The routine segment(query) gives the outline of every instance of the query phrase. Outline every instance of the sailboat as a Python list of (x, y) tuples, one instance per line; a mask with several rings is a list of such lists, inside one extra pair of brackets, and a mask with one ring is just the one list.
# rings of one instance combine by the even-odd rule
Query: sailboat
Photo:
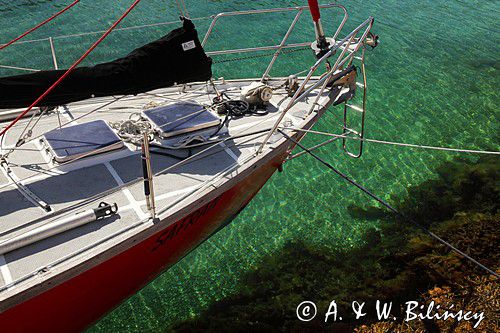
[[(310, 0), (308, 6), (227, 12), (214, 15), (207, 31), (201, 41), (192, 20), (183, 16), (177, 29), (115, 61), (88, 67), (78, 66), (134, 8), (140, 0), (136, 0), (115, 24), (72, 66), (65, 70), (57, 69), (0, 78), (0, 326), (3, 332), (66, 332), (83, 330), (132, 295), (206, 239), (228, 224), (252, 199), (274, 173), (280, 169), (303, 136), (328, 112), (338, 112), (346, 120), (353, 113), (360, 119), (359, 128), (344, 126), (343, 136), (363, 138), (367, 83), (365, 69), (366, 49), (378, 45), (377, 36), (371, 32), (375, 20), (371, 16), (350, 32), (343, 31), (348, 18), (346, 7), (335, 4), (319, 5), (316, 0)], [(204, 48), (218, 22), (227, 17), (268, 14), (293, 12), (294, 18), (280, 44), (206, 52)], [(256, 53), (271, 50), (270, 62), (261, 77), (227, 80), (212, 78), (213, 56)], [(291, 73), (283, 77), (271, 77), (271, 69), (284, 51), (307, 47), (315, 64), (299, 73)], [(307, 12), (312, 16), (311, 40), (292, 44), (289, 38), (302, 15)], [(320, 9), (337, 9), (342, 19), (333, 36), (327, 36), (322, 24)], [(345, 149), (350, 156), (359, 157), (362, 153), (362, 140), (356, 151)]]

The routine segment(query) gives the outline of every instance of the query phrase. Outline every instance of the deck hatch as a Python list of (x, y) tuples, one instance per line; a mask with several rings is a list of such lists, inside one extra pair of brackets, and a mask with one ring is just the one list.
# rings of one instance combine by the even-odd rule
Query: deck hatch
[(165, 106), (143, 111), (143, 115), (151, 121), (157, 129), (159, 129), (162, 137), (165, 138), (176, 136), (182, 134), (190, 133), (209, 128), (219, 126), (221, 122), (220, 118), (209, 111), (202, 105), (197, 103), (192, 103), (181, 102)]
[(76, 125), (50, 131), (44, 135), (43, 141), (46, 143), (48, 151), (53, 155), (55, 161), (59, 163), (67, 162), (85, 156), (90, 156), (122, 148), (124, 145), (122, 141), (114, 131), (109, 126), (104, 120), (97, 120), (90, 122)]

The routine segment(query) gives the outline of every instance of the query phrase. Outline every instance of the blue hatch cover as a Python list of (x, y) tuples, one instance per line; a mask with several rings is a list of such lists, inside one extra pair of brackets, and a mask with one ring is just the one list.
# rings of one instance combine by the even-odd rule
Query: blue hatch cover
[(155, 108), (149, 110), (143, 111), (143, 115), (150, 120), (161, 133), (164, 138), (192, 132), (207, 128), (219, 126), (221, 122), (220, 118), (208, 110), (202, 105), (195, 103), (178, 102), (167, 106)]
[(108, 125), (104, 120), (97, 120), (90, 122), (76, 125), (50, 131), (44, 135), (45, 140), (56, 161), (60, 163), (69, 161), (87, 155), (89, 156), (102, 153), (121, 148), (124, 146), (123, 142)]

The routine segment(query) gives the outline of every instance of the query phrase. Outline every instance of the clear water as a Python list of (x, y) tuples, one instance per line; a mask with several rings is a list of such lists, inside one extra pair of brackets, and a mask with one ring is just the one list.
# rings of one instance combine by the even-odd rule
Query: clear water
[[(367, 117), (367, 137), (413, 143), (495, 150), (499, 150), (498, 111), (499, 100), (499, 30), (498, 21), (500, 6), (499, 1), (401, 0), (364, 1), (342, 1), (350, 11), (350, 27), (372, 15), (376, 18), (375, 32), (381, 36), (381, 46), (368, 54), (369, 110)], [(277, 251), (288, 240), (300, 239), (337, 248), (353, 247), (362, 242), (362, 232), (367, 226), (378, 222), (353, 218), (348, 213), (347, 206), (368, 204), (369, 200), (355, 189), (337, 178), (311, 158), (303, 157), (286, 164), (284, 173), (276, 174), (236, 220), (95, 325), (89, 332), (150, 332), (165, 331), (174, 322), (195, 316), (213, 302), (237, 291), (236, 286), (241, 274), (257, 264), (264, 255)], [(405, 196), (407, 188), (435, 176), (433, 171), (438, 164), (459, 156), (454, 153), (426, 151), (368, 144), (362, 159), (354, 160), (342, 155), (339, 144), (323, 148), (320, 155), (388, 200), (393, 196)], [(279, 41), (293, 17), (279, 14), (267, 19), (251, 17), (222, 21), (207, 49), (244, 47)], [(28, 39), (105, 29), (132, 1), (96, 1), (83, 1), (66, 15), (32, 35)], [(0, 0), (0, 38), (3, 43), (70, 2), (38, 0), (16, 2)], [(149, 28), (141, 31), (131, 30), (112, 34), (102, 47), (97, 48), (86, 64), (110, 60), (167, 32), (172, 26)], [(18, 44), (0, 52), (0, 65), (6, 65), (49, 69), (52, 64), (47, 41), (29, 44)], [(223, 11), (305, 4), (307, 1), (227, 1), (187, 0), (191, 17), (203, 17)], [(122, 25), (127, 26), (177, 20), (176, 1), (144, 0)], [(257, 77), (267, 66), (267, 57), (239, 62), (222, 64), (215, 68), (216, 76), (235, 77)], [(60, 67), (68, 66), (94, 41), (97, 35), (55, 40)], [(301, 70), (312, 61), (308, 51), (285, 56), (276, 66), (274, 75), (287, 75)], [(318, 125), (316, 129), (338, 133), (340, 129), (335, 114), (341, 110), (333, 110)], [(308, 15), (304, 15), (292, 42), (312, 38)], [(333, 33), (339, 19), (335, 11), (326, 11), (323, 19), (329, 33)], [(308, 146), (321, 142), (322, 138), (310, 135), (304, 141)], [(199, 31), (205, 31), (209, 20), (196, 21)], [(9, 70), (0, 70), (1, 76), (17, 73)]]

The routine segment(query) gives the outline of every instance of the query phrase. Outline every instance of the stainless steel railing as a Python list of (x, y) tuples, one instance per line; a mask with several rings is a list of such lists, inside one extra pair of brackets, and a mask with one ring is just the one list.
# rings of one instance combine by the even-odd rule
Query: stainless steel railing
[[(202, 46), (205, 46), (213, 32), (214, 28), (220, 19), (224, 17), (240, 16), (245, 15), (253, 15), (273, 13), (293, 12), (297, 12), (293, 20), (280, 44), (274, 45), (224, 50), (207, 52), (208, 55), (216, 55), (240, 53), (254, 52), (270, 50), (276, 50), (275, 53), (262, 77), (263, 81), (269, 78), (269, 74), (276, 60), (281, 53), (283, 49), (308, 46), (312, 43), (309, 41), (300, 43), (286, 44), (297, 23), (302, 14), (305, 10), (309, 10), (309, 6), (300, 6), (298, 7), (291, 7), (254, 10), (227, 12), (220, 13), (214, 16), (211, 24), (208, 29), (202, 42)], [(335, 33), (332, 39), (336, 40), (338, 37), (348, 19), (348, 14), (347, 10), (344, 6), (336, 4), (326, 4), (319, 7), (323, 9), (332, 8), (340, 8), (344, 14), (342, 20)]]
[[(202, 42), (202, 46), (206, 46), (205, 45), (211, 35), (216, 24), (220, 18), (225, 17), (245, 15), (249, 15), (269, 13), (290, 12), (296, 11), (301, 12), (305, 10), (309, 10), (309, 6), (301, 6), (299, 7), (294, 7), (276, 8), (256, 10), (238, 11), (230, 12), (226, 12), (220, 13), (214, 16), (211, 24)], [(344, 15), (343, 19), (336, 32), (333, 38), (336, 38), (339, 34), (348, 19), (348, 15), (347, 10), (344, 6), (336, 4), (327, 4), (319, 6), (323, 9), (330, 8), (339, 8), (343, 10)]]
[[(364, 46), (364, 42), (370, 31), (374, 22), (374, 17), (370, 17), (355, 29), (342, 40), (338, 42), (310, 68), (309, 72), (304, 80), (290, 101), (281, 113), (278, 119), (271, 130), (267, 135), (256, 153), (260, 154), (270, 138), (276, 131), (289, 110), (296, 104), (302, 100), (321, 85), (321, 89), (312, 107), (317, 104), (317, 102), (323, 93), (331, 77), (343, 66), (349, 61), (350, 64), (361, 47)], [(322, 64), (326, 63), (330, 57), (334, 55), (339, 49), (343, 49), (341, 53), (337, 58), (335, 63), (328, 72), (317, 81), (310, 86), (306, 88), (313, 75)], [(356, 41), (355, 48), (351, 51), (349, 48), (354, 41)], [(356, 39), (357, 35), (364, 29), (362, 36)]]
[[(347, 61), (351, 62), (369, 33), (373, 24), (373, 17), (369, 18), (355, 29), (342, 40), (337, 42), (338, 37), (347, 22), (348, 17), (348, 13), (344, 5), (332, 4), (319, 5), (321, 9), (334, 8), (339, 8), (343, 13), (343, 17), (333, 37), (335, 45), (309, 69), (308, 74), (291, 100), (283, 110), (273, 129), (266, 137), (258, 150), (259, 153), (267, 143), (269, 139), (276, 130), (288, 111), (297, 103), (301, 101), (314, 90), (321, 86), (320, 91), (310, 111), (311, 112), (325, 89), (330, 79), (338, 69), (342, 67)], [(288, 44), (288, 40), (304, 10), (309, 10), (308, 6), (300, 6), (298, 7), (291, 7), (241, 11), (225, 12), (208, 17), (196, 18), (192, 20), (203, 20), (211, 17), (212, 21), (202, 41), (204, 47), (212, 34), (216, 25), (222, 17), (228, 17), (250, 15), (256, 15), (272, 13), (297, 12), (280, 44), (254, 47), (212, 51), (207, 52), (208, 55), (226, 55), (230, 54), (256, 52), (270, 50), (276, 50), (261, 79), (263, 81), (267, 80), (275, 62), (284, 49), (302, 47), (310, 45), (310, 41)], [(341, 55), (337, 59), (335, 63), (327, 73), (323, 74), (321, 78), (309, 87), (307, 86), (313, 75), (323, 63), (336, 53), (340, 47), (342, 50)], [(55, 49), (53, 41), (56, 39), (68, 38), (98, 33), (100, 32), (88, 32), (84, 33), (44, 38), (18, 42), (23, 43), (49, 41), (53, 62), (55, 68), (59, 68)], [(176, 22), (165, 22), (154, 24), (128, 27), (116, 29), (118, 31), (124, 30), (139, 29), (152, 26), (171, 24)], [(37, 69), (0, 65), (0, 68), (4, 68), (28, 71), (38, 71)], [(348, 50), (355, 41), (357, 39), (356, 48), (352, 51)], [(357, 36), (364, 27), (365, 29), (361, 37), (357, 38)]]
[[(206, 17), (192, 18), (191, 20), (196, 21), (213, 19), (203, 39), (202, 44), (204, 47), (212, 34), (214, 28), (221, 18), (225, 17), (286, 12), (297, 12), (295, 17), (281, 43), (277, 45), (272, 45), (244, 48), (205, 52), (210, 56), (264, 51), (269, 50), (277, 50), (264, 74), (263, 78), (267, 76), (271, 70), (277, 58), (283, 49), (295, 48), (309, 46), (311, 41), (308, 41), (299, 43), (287, 44), (288, 39), (295, 27), (300, 17), (305, 10), (309, 10), (307, 6), (291, 7), (241, 11), (225, 12)], [(66, 35), (62, 35), (16, 42), (16, 44), (22, 44), (48, 41), (51, 47), (51, 51), (54, 64), (58, 63), (55, 53), (54, 40), (78, 37), (101, 33), (104, 31), (92, 31), (82, 33)], [(339, 8), (343, 13), (343, 18), (333, 37), (335, 39), (338, 37), (348, 18), (347, 10), (344, 6), (336, 4), (326, 4), (319, 7), (323, 9), (332, 8)], [(178, 21), (171, 21), (158, 23), (120, 28), (115, 29), (115, 31), (123, 31), (178, 23)], [(17, 66), (0, 65), (0, 68), (11, 69), (23, 71), (35, 72), (41, 70)]]

